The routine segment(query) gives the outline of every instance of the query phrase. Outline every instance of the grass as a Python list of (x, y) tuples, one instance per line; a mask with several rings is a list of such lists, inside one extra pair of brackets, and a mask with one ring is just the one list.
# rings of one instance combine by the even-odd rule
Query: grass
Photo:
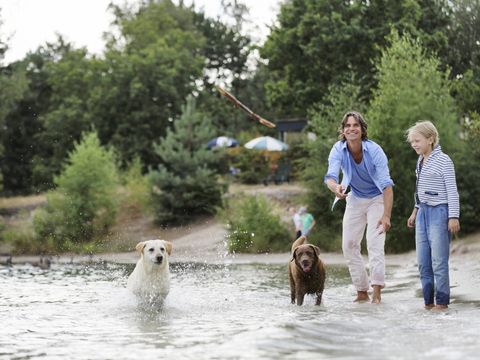
[(12, 197), (0, 198), (0, 209), (7, 209), (5, 210), (13, 209), (28, 208), (32, 208), (38, 206), (46, 202), (46, 196), (41, 194), (41, 195), (22, 196)]

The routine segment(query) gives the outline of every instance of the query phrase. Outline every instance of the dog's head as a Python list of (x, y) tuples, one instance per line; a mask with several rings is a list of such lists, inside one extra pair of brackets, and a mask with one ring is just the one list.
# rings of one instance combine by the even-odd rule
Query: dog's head
[(318, 261), (320, 250), (317, 246), (310, 244), (303, 244), (295, 248), (293, 252), (293, 259), (295, 262), (301, 269), (305, 273), (309, 273), (314, 267), (314, 266)]
[(149, 240), (141, 242), (136, 245), (136, 250), (140, 253), (142, 258), (149, 263), (160, 265), (165, 263), (172, 251), (172, 245), (170, 242), (163, 240), (156, 239), (154, 240)]

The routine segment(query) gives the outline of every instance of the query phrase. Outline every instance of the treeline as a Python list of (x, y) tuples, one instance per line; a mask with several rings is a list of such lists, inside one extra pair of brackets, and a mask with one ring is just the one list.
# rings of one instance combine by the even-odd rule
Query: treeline
[(141, 2), (133, 9), (111, 6), (110, 10), (115, 14), (114, 29), (105, 35), (106, 51), (99, 57), (90, 55), (84, 48), (76, 49), (60, 36), (56, 42), (44, 44), (21, 60), (0, 69), (2, 85), (1, 114), (1, 168), (4, 194), (25, 194), (52, 189), (54, 175), (59, 174), (63, 163), (83, 132), (95, 129), (102, 145), (113, 146), (119, 154), (120, 160), (124, 165), (139, 155), (146, 171), (151, 166), (157, 166), (161, 161), (154, 149), (154, 143), (159, 141), (180, 115), (187, 96), (194, 93), (198, 98), (198, 111), (208, 114), (219, 134), (231, 134), (247, 127), (250, 123), (217, 95), (212, 87), (214, 82), (228, 82), (240, 94), (247, 85), (247, 59), (253, 47), (249, 38), (240, 34), (234, 26), (207, 17), (192, 8), (166, 1)]
[[(415, 154), (404, 140), (404, 131), (417, 120), (430, 119), (439, 127), (442, 147), (455, 161), (462, 204), (462, 228), (465, 233), (479, 229), (475, 216), (479, 211), (480, 186), (477, 181), (480, 168), (480, 4), (478, 0), (391, 0), (375, 1), (305, 0), (285, 1), (265, 43), (259, 47), (240, 31), (247, 10), (239, 1), (225, 2), (227, 8), (235, 7), (235, 22), (210, 18), (188, 6), (168, 0), (140, 2), (133, 8), (110, 6), (115, 18), (113, 31), (105, 34), (106, 50), (101, 56), (91, 56), (84, 48), (76, 49), (60, 36), (55, 43), (43, 45), (20, 61), (0, 67), (0, 171), (3, 195), (28, 194), (55, 189), (69, 155), (85, 133), (95, 132), (102, 147), (114, 149), (118, 168), (125, 169), (138, 158), (143, 174), (149, 173), (151, 197), (157, 200), (156, 216), (159, 222), (174, 222), (180, 214), (188, 219), (204, 213), (213, 213), (220, 204), (221, 187), (214, 176), (225, 170), (219, 157), (213, 157), (198, 144), (209, 136), (236, 135), (243, 131), (257, 132), (258, 128), (216, 94), (213, 84), (224, 84), (266, 118), (309, 117), (309, 131), (317, 135), (316, 140), (305, 144), (296, 161), (309, 188), (309, 207), (319, 224), (311, 238), (327, 250), (338, 247), (342, 208), (330, 211), (331, 195), (323, 184), (328, 152), (336, 137), (337, 126), (343, 113), (352, 108), (365, 112), (369, 125), (369, 137), (383, 146), (389, 158), (392, 177), (396, 184), (392, 228), (387, 245), (388, 251), (402, 251), (414, 247), (413, 237), (405, 225), (413, 200)], [(252, 70), (248, 60), (258, 50), (262, 58)], [(0, 58), (8, 49), (4, 39), (0, 39)], [(196, 141), (183, 141), (194, 134), (199, 135)], [(194, 133), (188, 122), (197, 124)]]

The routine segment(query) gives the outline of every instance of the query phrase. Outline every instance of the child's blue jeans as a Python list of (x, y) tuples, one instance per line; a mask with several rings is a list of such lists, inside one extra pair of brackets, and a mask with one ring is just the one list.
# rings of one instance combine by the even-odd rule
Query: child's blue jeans
[(420, 204), (416, 219), (416, 252), (425, 305), (435, 304), (442, 305), (448, 305), (450, 301), (449, 268), (448, 262), (449, 258), (451, 235), (448, 230), (448, 206), (445, 204), (435, 206), (431, 206), (424, 204)]

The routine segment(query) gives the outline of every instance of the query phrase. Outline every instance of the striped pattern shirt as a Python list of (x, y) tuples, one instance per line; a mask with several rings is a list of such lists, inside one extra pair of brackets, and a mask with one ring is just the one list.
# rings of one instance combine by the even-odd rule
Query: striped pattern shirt
[(440, 145), (436, 145), (426, 162), (422, 164), (423, 157), (421, 154), (417, 162), (416, 171), (417, 183), (416, 181), (415, 207), (419, 208), (419, 203), (434, 206), (447, 203), (448, 207), (449, 218), (459, 218), (460, 212), (460, 205), (453, 162), (448, 155), (442, 152)]

